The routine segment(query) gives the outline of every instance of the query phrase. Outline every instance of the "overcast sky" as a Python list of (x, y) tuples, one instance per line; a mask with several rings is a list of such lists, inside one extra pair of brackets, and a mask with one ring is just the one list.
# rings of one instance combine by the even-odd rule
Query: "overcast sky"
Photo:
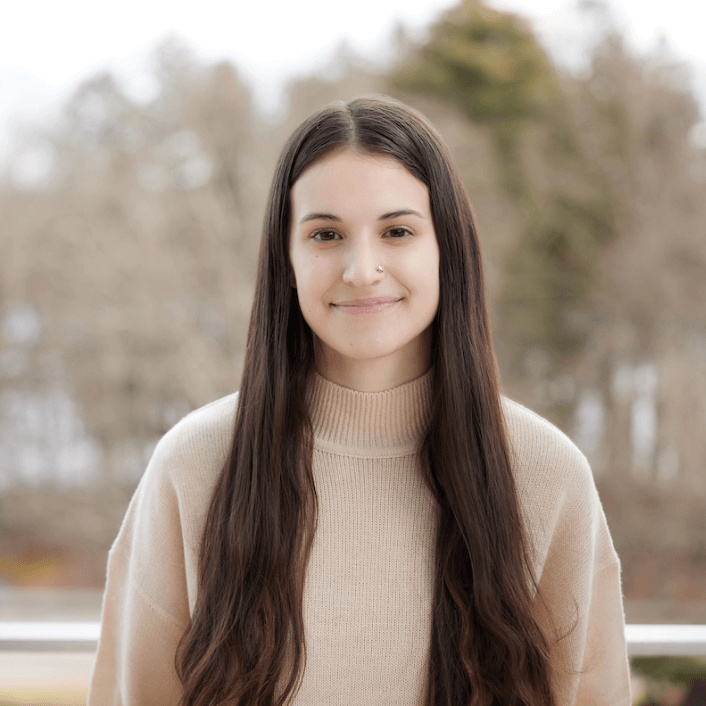
[[(106, 68), (115, 72), (134, 96), (149, 97), (151, 88), (147, 59), (155, 45), (170, 32), (178, 32), (204, 60), (230, 58), (252, 84), (259, 104), (272, 111), (276, 106), (285, 79), (324, 67), (343, 39), (364, 58), (382, 63), (391, 55), (393, 28), (400, 22), (418, 37), (439, 14), (457, 4), (457, 0), (356, 0), (347, 4), (325, 0), (230, 0), (202, 0), (192, 3), (157, 0), (128, 0), (109, 4), (88, 0), (63, 0), (51, 3), (41, 0), (25, 0), (5, 5), (0, 30), (0, 161), (19, 146), (11, 128), (19, 120), (45, 120), (80, 81)], [(677, 57), (694, 65), (696, 89), (706, 97), (706, 42), (702, 41), (706, 4), (703, 0), (607, 0), (613, 16), (637, 51), (650, 51), (662, 40)], [(523, 14), (556, 59), (570, 65), (579, 63), (595, 31), (595, 14), (577, 11), (578, 0), (490, 0), (492, 6)]]

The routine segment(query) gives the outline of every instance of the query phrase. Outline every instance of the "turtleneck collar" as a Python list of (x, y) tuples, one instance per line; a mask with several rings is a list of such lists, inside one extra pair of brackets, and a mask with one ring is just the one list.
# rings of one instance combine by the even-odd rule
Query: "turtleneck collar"
[(311, 376), (307, 398), (315, 439), (315, 447), (326, 451), (360, 457), (396, 456), (414, 452), (420, 448), (431, 417), (432, 371), (430, 370), (419, 378), (389, 390), (380, 392), (361, 392), (346, 388), (327, 380), (314, 371)]

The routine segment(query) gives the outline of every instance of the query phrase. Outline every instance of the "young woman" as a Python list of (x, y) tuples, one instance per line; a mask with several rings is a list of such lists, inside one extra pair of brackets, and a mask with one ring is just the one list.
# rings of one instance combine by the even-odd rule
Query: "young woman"
[(286, 145), (275, 174), (266, 217), (240, 392), (193, 412), (173, 428), (159, 444), (132, 501), (110, 555), (101, 634), (89, 705), (270, 706), (630, 706), (619, 565), (588, 464), (573, 444), (548, 422), (501, 396), (491, 340), (479, 243), (470, 203), (448, 151), (433, 128), (417, 112), (386, 98), (331, 105), (302, 123)]

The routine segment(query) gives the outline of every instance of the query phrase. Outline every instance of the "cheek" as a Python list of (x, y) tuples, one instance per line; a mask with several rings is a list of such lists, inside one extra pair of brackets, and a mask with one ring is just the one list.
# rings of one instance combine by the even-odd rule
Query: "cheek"
[(426, 296), (433, 297), (438, 301), (439, 285), (439, 249), (435, 246), (429, 248), (424, 252), (422, 257), (416, 258), (415, 265), (412, 269), (412, 281), (416, 283), (416, 288), (423, 291)]
[(306, 284), (308, 278), (306, 262), (304, 258), (302, 258), (295, 248), (290, 250), (290, 268), (292, 284), (300, 291)]
[(311, 258), (298, 258), (294, 257), (292, 260), (292, 269), (294, 285), (296, 287), (301, 307), (309, 306), (323, 293), (325, 278), (320, 265), (319, 258), (315, 257)]

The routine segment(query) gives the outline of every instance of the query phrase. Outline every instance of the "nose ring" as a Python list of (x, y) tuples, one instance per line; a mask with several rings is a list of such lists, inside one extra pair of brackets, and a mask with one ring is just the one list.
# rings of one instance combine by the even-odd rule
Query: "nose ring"
[(382, 267), (380, 266), (378, 266), (377, 269), (378, 272), (382, 273), (384, 272)]

